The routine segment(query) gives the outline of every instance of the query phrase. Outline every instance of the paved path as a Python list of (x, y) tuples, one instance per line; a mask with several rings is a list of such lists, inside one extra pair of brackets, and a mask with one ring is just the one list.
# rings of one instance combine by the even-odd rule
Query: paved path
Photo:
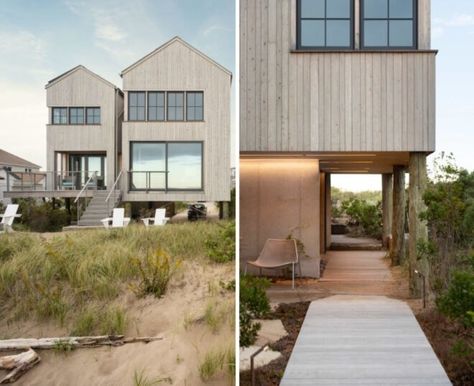
[(311, 302), (309, 309), (283, 377), (281, 385), (378, 385), (451, 385), (450, 381), (417, 322), (410, 308), (404, 302), (382, 296), (363, 296), (337, 295)]

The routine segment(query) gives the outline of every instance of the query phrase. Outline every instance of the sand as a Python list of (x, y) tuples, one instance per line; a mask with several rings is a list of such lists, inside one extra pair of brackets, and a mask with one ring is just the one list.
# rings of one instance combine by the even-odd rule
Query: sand
[[(92, 385), (134, 385), (133, 378), (135, 372), (142, 372), (150, 379), (171, 377), (174, 385), (223, 385), (234, 384), (225, 368), (217, 377), (205, 383), (200, 380), (199, 366), (206, 352), (213, 349), (228, 348), (234, 345), (234, 325), (231, 320), (235, 293), (222, 290), (219, 285), (219, 280), (229, 281), (234, 278), (234, 264), (211, 265), (194, 262), (188, 262), (183, 265), (182, 273), (173, 280), (165, 297), (161, 299), (150, 297), (139, 299), (130, 291), (118, 300), (126, 308), (129, 321), (125, 336), (163, 336), (164, 340), (147, 343), (130, 344), (114, 348), (107, 347), (75, 350), (69, 353), (51, 351), (40, 351), (41, 363), (26, 374), (15, 385), (39, 385), (57, 386)], [(0, 326), (0, 335), (12, 337), (42, 337), (66, 335), (67, 331), (52, 324), (36, 323), (30, 321), (8, 326)], [(218, 332), (214, 332), (202, 321), (202, 317), (209, 302), (217, 302), (229, 308), (228, 319), (221, 327)], [(6, 373), (0, 371), (0, 377)]]

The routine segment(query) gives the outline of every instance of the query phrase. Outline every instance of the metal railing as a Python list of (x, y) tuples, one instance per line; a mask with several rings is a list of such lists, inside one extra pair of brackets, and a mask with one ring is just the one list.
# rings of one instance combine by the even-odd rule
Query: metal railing
[[(117, 200), (116, 186), (118, 185), (121, 179), (123, 172), (123, 170), (121, 170), (113, 184), (110, 191), (107, 196), (105, 200), (107, 204), (107, 213), (110, 214), (110, 198), (113, 197), (114, 208), (115, 207)], [(119, 198), (120, 200), (120, 196), (121, 192), (119, 192)]]
[(168, 191), (168, 175), (169, 171), (128, 171), (128, 180), (129, 184), (128, 187), (129, 191), (148, 191), (153, 190)]
[(79, 201), (81, 197), (85, 191), (90, 186), (97, 190), (97, 177), (96, 172), (93, 172), (91, 176), (88, 179), (76, 197), (74, 201), (77, 205), (77, 208), (76, 212), (77, 216), (77, 224), (79, 224), (79, 220), (82, 213), (80, 209)]
[[(7, 182), (7, 191), (37, 191), (58, 190), (62, 191), (69, 190), (80, 190), (84, 187), (91, 188), (94, 182), (96, 188), (100, 188), (105, 187), (103, 178), (97, 176), (97, 172), (75, 171), (55, 171), (33, 172), (24, 172), (8, 171), (6, 176)], [(96, 176), (93, 182), (87, 182), (93, 174)]]

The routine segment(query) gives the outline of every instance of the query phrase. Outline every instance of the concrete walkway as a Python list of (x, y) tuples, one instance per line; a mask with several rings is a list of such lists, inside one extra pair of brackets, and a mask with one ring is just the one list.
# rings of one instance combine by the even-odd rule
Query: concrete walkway
[(365, 296), (337, 295), (311, 302), (309, 309), (284, 374), (281, 385), (414, 385), (452, 385), (408, 305), (401, 301), (381, 296)]

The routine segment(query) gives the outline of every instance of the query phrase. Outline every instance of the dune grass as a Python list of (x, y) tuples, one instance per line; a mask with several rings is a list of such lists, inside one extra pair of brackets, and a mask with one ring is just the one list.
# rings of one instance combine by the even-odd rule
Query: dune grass
[[(114, 304), (114, 300), (125, 291), (131, 291), (133, 286), (140, 288), (150, 255), (155, 257), (156, 251), (164, 251), (169, 258), (168, 264), (172, 264), (178, 261), (196, 259), (209, 264), (205, 240), (218, 234), (222, 226), (217, 223), (205, 222), (173, 224), (162, 227), (149, 229), (139, 226), (130, 226), (124, 229), (110, 230), (87, 230), (61, 234), (49, 240), (45, 240), (36, 234), (18, 233), (0, 235), (0, 320), (5, 318), (26, 319), (34, 315), (40, 320), (56, 320), (60, 325), (69, 327), (80, 336), (92, 333), (120, 333), (126, 328), (126, 313)], [(159, 280), (159, 295), (165, 293), (170, 276)], [(172, 275), (175, 271), (168, 269), (164, 274)], [(152, 286), (150, 292), (157, 288)]]
[(225, 371), (231, 377), (233, 377), (235, 373), (235, 351), (233, 346), (229, 346), (228, 348), (223, 348), (213, 349), (207, 352), (201, 362), (200, 362), (198, 370), (199, 370), (200, 377), (203, 382), (207, 382), (220, 375)]

